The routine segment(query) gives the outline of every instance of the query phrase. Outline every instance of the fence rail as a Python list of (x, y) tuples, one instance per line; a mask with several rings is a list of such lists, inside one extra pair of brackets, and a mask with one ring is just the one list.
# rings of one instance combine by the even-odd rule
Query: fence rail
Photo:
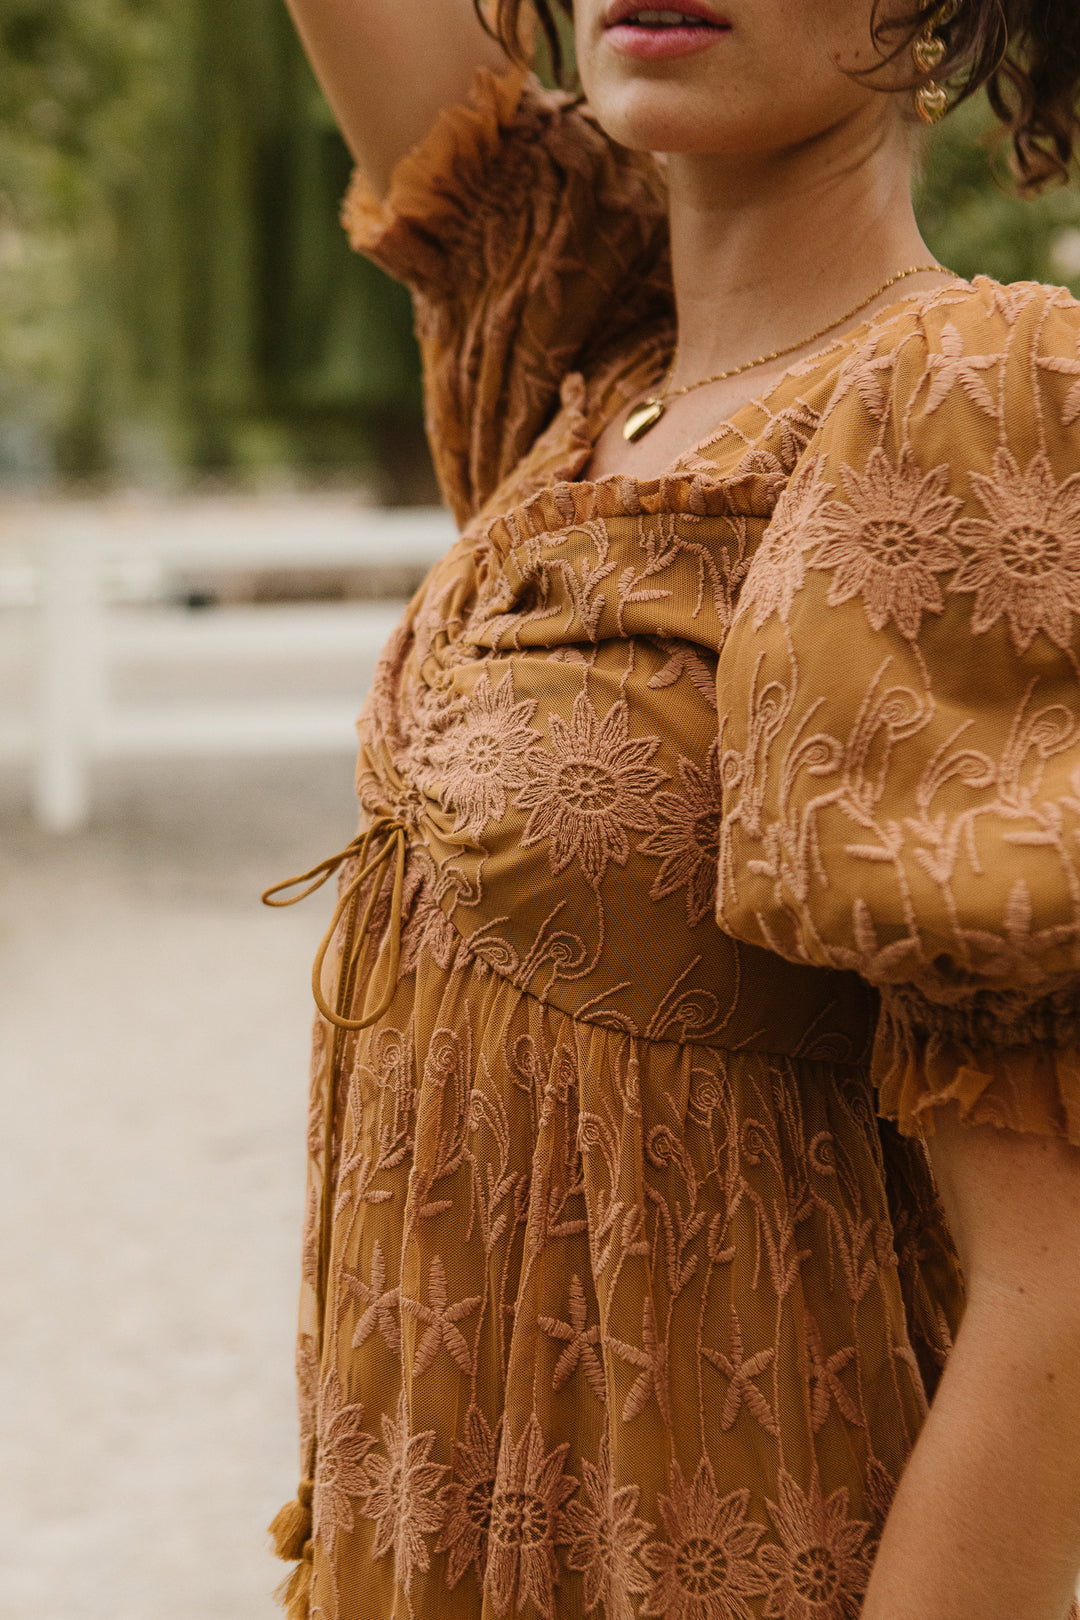
[(353, 722), (363, 693), (352, 687), (338, 697), (191, 697), (176, 701), (117, 695), (124, 669), (171, 669), (348, 660), (351, 666), (372, 665), (404, 606), (398, 601), (346, 601), (210, 607), (196, 612), (169, 598), (178, 583), (246, 572), (426, 568), (452, 544), (455, 530), (447, 514), (436, 510), (368, 511), (349, 503), (299, 502), (272, 508), (215, 501), (131, 512), (91, 503), (53, 508), (8, 525), (0, 550), (0, 599), (11, 622), (4, 646), (5, 668), (29, 672), (30, 705), (0, 704), (0, 759), (32, 761), (34, 811), (41, 825), (58, 832), (82, 826), (91, 812), (92, 767), (102, 759), (319, 751), (354, 746)]

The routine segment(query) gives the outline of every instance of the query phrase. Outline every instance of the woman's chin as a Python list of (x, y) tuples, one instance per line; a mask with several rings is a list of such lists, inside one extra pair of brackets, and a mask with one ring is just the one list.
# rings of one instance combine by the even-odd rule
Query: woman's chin
[(605, 74), (586, 87), (589, 105), (608, 137), (630, 150), (663, 153), (720, 153), (726, 150), (740, 150), (750, 134), (742, 117), (718, 115), (717, 87), (688, 86), (637, 79), (629, 83), (623, 76), (615, 82)]
[(725, 159), (774, 160), (778, 155), (814, 144), (839, 129), (848, 131), (844, 139), (854, 140), (856, 127), (898, 122), (891, 98), (845, 86), (843, 95), (770, 96), (766, 88), (713, 75), (696, 79), (608, 71), (606, 63), (600, 71), (582, 76), (589, 105), (608, 137), (631, 151)]

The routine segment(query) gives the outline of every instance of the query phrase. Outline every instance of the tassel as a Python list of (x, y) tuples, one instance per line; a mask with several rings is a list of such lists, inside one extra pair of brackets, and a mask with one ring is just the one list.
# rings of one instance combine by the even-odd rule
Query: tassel
[(274, 1593), (275, 1600), (284, 1608), (287, 1620), (309, 1620), (311, 1593), (313, 1575), (312, 1544), (309, 1540), (305, 1548), (303, 1560), (299, 1563), (286, 1580)]
[(285, 1505), (276, 1516), (268, 1529), (273, 1538), (275, 1555), (286, 1562), (302, 1558), (305, 1545), (311, 1538), (313, 1525), (312, 1514), (313, 1485), (311, 1479), (305, 1479), (299, 1485), (296, 1498)]

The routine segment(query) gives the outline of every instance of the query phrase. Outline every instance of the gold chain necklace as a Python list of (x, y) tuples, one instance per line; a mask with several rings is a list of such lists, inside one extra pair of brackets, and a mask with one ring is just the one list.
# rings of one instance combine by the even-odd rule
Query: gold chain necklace
[(793, 353), (827, 335), (851, 319), (901, 280), (920, 273), (936, 272), (947, 276), (951, 273), (935, 263), (910, 267), (890, 277), (852, 309), (814, 333), (786, 347), (772, 351), (756, 359), (673, 390), (668, 386), (677, 364), (677, 350), (659, 391), (631, 410), (623, 427), (623, 437), (628, 442), (635, 443), (646, 435), (665, 413), (668, 401), (715, 382), (726, 380)]

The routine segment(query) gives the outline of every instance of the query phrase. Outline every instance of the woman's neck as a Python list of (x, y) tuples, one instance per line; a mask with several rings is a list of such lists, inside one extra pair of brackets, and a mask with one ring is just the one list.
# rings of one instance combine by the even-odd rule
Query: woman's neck
[(894, 117), (854, 119), (802, 146), (774, 155), (729, 158), (677, 153), (667, 158), (674, 282), (679, 330), (678, 364), (671, 386), (678, 387), (799, 341), (852, 307), (896, 271), (932, 261), (915, 221), (910, 192), (910, 150), (907, 133)]
[[(600, 431), (586, 476), (657, 477), (711, 435), (750, 399), (767, 393), (796, 361), (822, 347), (822, 329), (850, 313), (897, 272), (934, 262), (917, 229), (910, 194), (911, 155), (908, 134), (897, 119), (865, 114), (805, 145), (771, 157), (731, 158), (678, 154), (667, 157), (674, 286), (678, 319), (677, 363), (667, 386), (676, 391), (798, 344), (794, 352), (741, 374), (669, 399), (661, 420), (639, 442), (627, 443), (624, 432), (627, 409)], [(939, 284), (931, 272), (885, 291), (836, 330), (837, 338), (901, 296), (927, 291)]]

